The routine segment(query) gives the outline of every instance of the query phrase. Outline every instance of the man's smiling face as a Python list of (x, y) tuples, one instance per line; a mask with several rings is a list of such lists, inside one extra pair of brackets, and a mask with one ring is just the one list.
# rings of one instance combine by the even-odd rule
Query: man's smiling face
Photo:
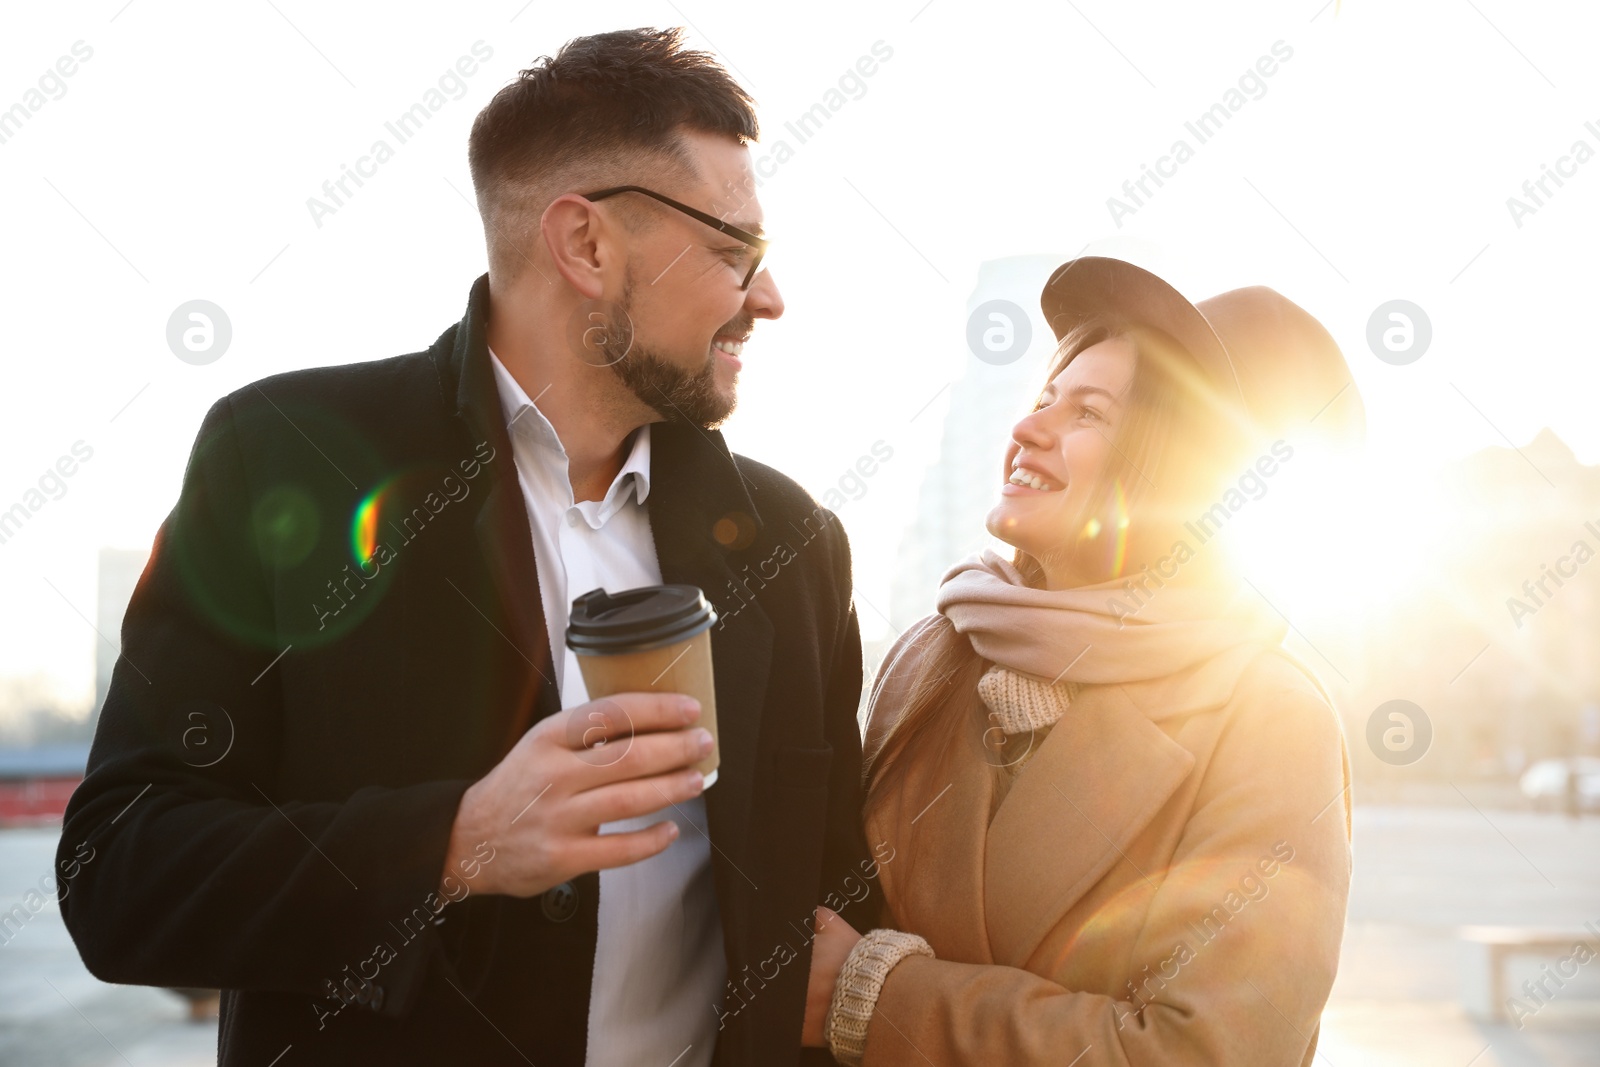
[[(707, 428), (723, 422), (735, 407), (738, 371), (756, 319), (778, 319), (785, 307), (774, 281), (763, 267), (745, 290), (740, 287), (757, 252), (744, 242), (643, 194), (627, 193), (630, 211), (649, 213), (649, 223), (630, 234), (622, 290), (616, 301), (632, 323), (627, 352), (610, 366), (636, 396), (668, 420), (686, 420)], [(748, 148), (725, 136), (685, 130), (681, 135), (697, 173), (687, 181), (653, 183), (646, 175), (638, 183), (758, 236), (762, 234), (763, 214), (757, 198)]]

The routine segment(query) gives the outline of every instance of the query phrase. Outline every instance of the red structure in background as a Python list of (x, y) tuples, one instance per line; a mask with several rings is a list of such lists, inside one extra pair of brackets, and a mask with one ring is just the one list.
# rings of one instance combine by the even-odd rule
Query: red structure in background
[(88, 753), (88, 745), (48, 745), (25, 749), (0, 749), (0, 826), (35, 825), (60, 821), (69, 798), (83, 777)]

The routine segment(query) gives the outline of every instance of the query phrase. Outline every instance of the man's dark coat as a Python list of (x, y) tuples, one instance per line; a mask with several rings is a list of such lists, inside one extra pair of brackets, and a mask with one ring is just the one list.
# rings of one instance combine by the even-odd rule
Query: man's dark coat
[[(465, 317), (422, 353), (272, 376), (217, 401), (203, 422), (175, 505), (124, 617), (121, 649), (84, 780), (67, 809), (59, 855), (63, 918), (90, 971), (108, 982), (222, 988), (221, 1065), (370, 1063), (582, 1064), (595, 949), (599, 878), (595, 872), (529, 900), (471, 891), (480, 867), (455, 872), (448, 906), (436, 895), (458, 800), (533, 723), (559, 710), (527, 516), (486, 346), (488, 276), (473, 285)], [(863, 898), (844, 915), (865, 930), (879, 903), (860, 817), (858, 705), (862, 667), (846, 538), (837, 520), (784, 475), (729, 451), (721, 434), (681, 422), (653, 424), (648, 514), (664, 581), (700, 585), (722, 616), (712, 635), (722, 770), (704, 797), (730, 984), (720, 1005), (717, 1064), (832, 1063), (821, 1050), (799, 1050), (813, 907)], [(493, 864), (500, 853), (485, 843), (474, 861)], [(662, 1048), (663, 1067), (683, 1050)]]

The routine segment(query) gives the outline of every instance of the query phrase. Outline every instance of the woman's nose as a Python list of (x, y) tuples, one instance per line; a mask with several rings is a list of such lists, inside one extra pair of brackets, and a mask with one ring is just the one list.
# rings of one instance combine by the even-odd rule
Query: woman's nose
[(1045, 408), (1028, 414), (1013, 425), (1012, 440), (1020, 447), (1048, 448), (1054, 443), (1054, 435), (1050, 428), (1048, 416), (1049, 409)]

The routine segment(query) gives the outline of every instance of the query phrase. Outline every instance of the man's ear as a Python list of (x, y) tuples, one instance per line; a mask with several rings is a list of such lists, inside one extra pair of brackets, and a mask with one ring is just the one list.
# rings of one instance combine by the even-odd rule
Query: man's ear
[(587, 299), (599, 299), (604, 289), (604, 273), (615, 255), (617, 231), (592, 203), (575, 194), (566, 194), (554, 200), (541, 216), (541, 230), (544, 242), (552, 257), (555, 268), (570, 285)]

